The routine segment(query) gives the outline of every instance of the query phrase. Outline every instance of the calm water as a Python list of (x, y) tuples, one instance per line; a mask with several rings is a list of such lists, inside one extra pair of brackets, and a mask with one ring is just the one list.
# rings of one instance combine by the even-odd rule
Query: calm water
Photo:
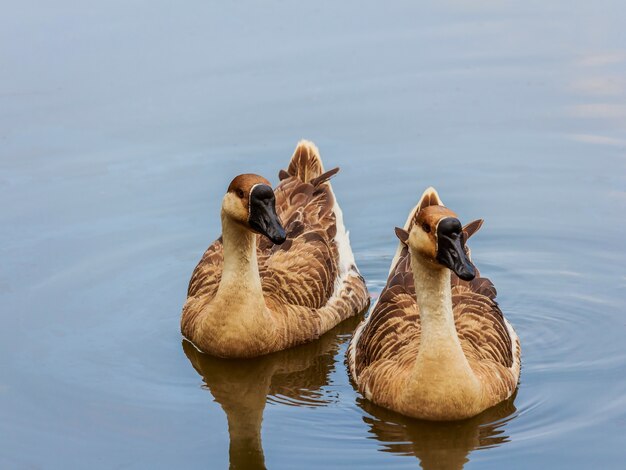
[[(238, 3), (141, 1), (82, 2), (63, 0), (4, 4), (0, 28), (0, 468), (228, 468), (317, 468), (623, 468), (626, 460), (626, 340), (626, 7), (622, 1), (508, 1), (380, 2)], [(241, 172), (259, 172), (275, 182), (300, 137), (316, 141), (328, 166), (342, 166), (333, 186), (344, 211), (356, 258), (374, 297), (381, 291), (396, 243), (393, 227), (402, 223), (425, 187), (432, 184), (463, 220), (485, 217), (486, 224), (471, 244), (478, 267), (498, 286), (500, 305), (522, 338), (523, 377), (515, 400), (463, 423), (437, 424), (410, 421), (366, 403), (349, 383), (343, 357), (354, 322), (345, 323), (315, 344), (252, 361), (226, 362), (202, 356), (180, 340), (179, 317), (191, 271), (207, 245), (219, 235), (219, 205), (229, 179)]]

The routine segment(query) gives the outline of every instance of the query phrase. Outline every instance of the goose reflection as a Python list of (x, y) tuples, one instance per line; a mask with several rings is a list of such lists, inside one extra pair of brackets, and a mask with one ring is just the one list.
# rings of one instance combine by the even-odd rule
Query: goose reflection
[(514, 402), (517, 391), (512, 397), (474, 417), (466, 420), (453, 422), (433, 422), (412, 419), (377, 406), (362, 398), (357, 399), (358, 405), (369, 415), (362, 418), (369, 426), (369, 433), (382, 444), (381, 451), (401, 455), (418, 457), (423, 470), (461, 470), (469, 459), (469, 454), (474, 450), (500, 446), (510, 440), (505, 431), (506, 424), (516, 416)]
[(230, 443), (229, 453), (231, 469), (265, 469), (265, 464), (261, 436), (261, 427), (265, 405), (267, 401), (293, 406), (323, 406), (337, 400), (332, 396), (326, 395), (322, 388), (328, 384), (330, 374), (334, 369), (339, 347), (346, 341), (362, 317), (357, 317), (345, 321), (314, 342), (295, 348), (252, 359), (221, 359), (201, 353), (189, 341), (183, 340), (183, 349), (195, 369), (202, 377), (207, 388), (226, 413), (228, 424)]

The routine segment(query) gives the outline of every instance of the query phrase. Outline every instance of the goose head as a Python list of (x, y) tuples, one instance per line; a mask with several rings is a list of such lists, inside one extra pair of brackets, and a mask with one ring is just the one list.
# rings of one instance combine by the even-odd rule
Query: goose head
[(251, 174), (242, 174), (233, 179), (223, 200), (222, 207), (222, 214), (253, 232), (266, 236), (271, 241), (276, 244), (282, 244), (286, 239), (286, 233), (276, 212), (274, 192), (269, 181), (259, 175)]
[(434, 188), (429, 188), (424, 193), (410, 222), (408, 231), (396, 227), (397, 237), (414, 252), (435, 265), (451, 269), (460, 278), (467, 281), (474, 279), (476, 275), (476, 269), (469, 258), (465, 242), (466, 237), (463, 232), (463, 227), (456, 214), (444, 206)]

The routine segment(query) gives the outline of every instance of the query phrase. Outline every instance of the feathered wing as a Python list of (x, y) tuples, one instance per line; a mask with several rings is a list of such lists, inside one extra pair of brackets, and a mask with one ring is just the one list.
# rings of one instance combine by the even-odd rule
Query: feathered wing
[(519, 372), (520, 348), (519, 341), (513, 330), (507, 323), (495, 299), (496, 291), (490, 280), (486, 278), (477, 278), (468, 283), (459, 280), (452, 286), (452, 298), (456, 329), (463, 351), (476, 375), (484, 379), (482, 383), (491, 388), (491, 395), (506, 398), (513, 392), (516, 386)]
[(221, 237), (210, 245), (203, 255), (201, 259), (194, 270), (188, 286), (188, 297), (199, 297), (205, 295), (212, 299), (217, 291), (221, 278), (223, 266), (223, 247)]
[(259, 237), (259, 267), (263, 289), (267, 299), (277, 304), (291, 304), (316, 309), (323, 307), (334, 292), (334, 284), (338, 274), (338, 251), (333, 239), (336, 232), (336, 218), (333, 211), (334, 199), (328, 184), (324, 183), (317, 186), (300, 181), (297, 177), (289, 177), (281, 182), (275, 190), (277, 212), (283, 223), (288, 239), (281, 245), (274, 245), (263, 237)]
[[(368, 318), (358, 328), (350, 344), (349, 355), (350, 369), (353, 377), (358, 383), (362, 377), (368, 375), (368, 369), (372, 364), (385, 362), (394, 363), (404, 357), (416, 357), (421, 333), (419, 310), (415, 297), (414, 280), (410, 265), (410, 254), (405, 245), (396, 256), (397, 260), (390, 273), (385, 287), (382, 291), (373, 310)], [(397, 354), (402, 348), (402, 356)]]
[(221, 237), (208, 247), (194, 270), (188, 286), (187, 300), (183, 308), (183, 314), (181, 320), (181, 331), (186, 335), (192, 329), (198, 318), (201, 312), (201, 307), (211, 300), (215, 295), (219, 286), (221, 279), (223, 267), (223, 246)]

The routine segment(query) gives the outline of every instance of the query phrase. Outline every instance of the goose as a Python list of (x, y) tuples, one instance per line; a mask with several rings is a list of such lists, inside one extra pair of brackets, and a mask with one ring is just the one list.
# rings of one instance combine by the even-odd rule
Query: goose
[(476, 220), (463, 227), (454, 212), (444, 206), (435, 188), (428, 188), (409, 216), (404, 228), (395, 228), (400, 241), (391, 265), (387, 283), (370, 315), (356, 329), (347, 351), (347, 360), (351, 377), (364, 397), (378, 405), (410, 417), (436, 421), (449, 421), (470, 418), (510, 397), (516, 390), (520, 373), (521, 349), (518, 337), (496, 303), (496, 291), (490, 279), (482, 277), (471, 261), (471, 254), (464, 242), (482, 226), (483, 220)]
[(286, 169), (279, 172), (280, 184), (273, 190), (269, 181), (259, 175), (243, 174), (233, 178), (223, 199), (221, 211), (222, 235), (206, 251), (193, 272), (181, 318), (181, 333), (202, 352), (225, 358), (255, 357), (285, 349), (314, 340), (347, 318), (364, 312), (369, 306), (369, 296), (365, 283), (356, 265), (343, 219), (329, 180), (339, 169), (325, 171), (318, 149), (311, 141), (300, 141)]

